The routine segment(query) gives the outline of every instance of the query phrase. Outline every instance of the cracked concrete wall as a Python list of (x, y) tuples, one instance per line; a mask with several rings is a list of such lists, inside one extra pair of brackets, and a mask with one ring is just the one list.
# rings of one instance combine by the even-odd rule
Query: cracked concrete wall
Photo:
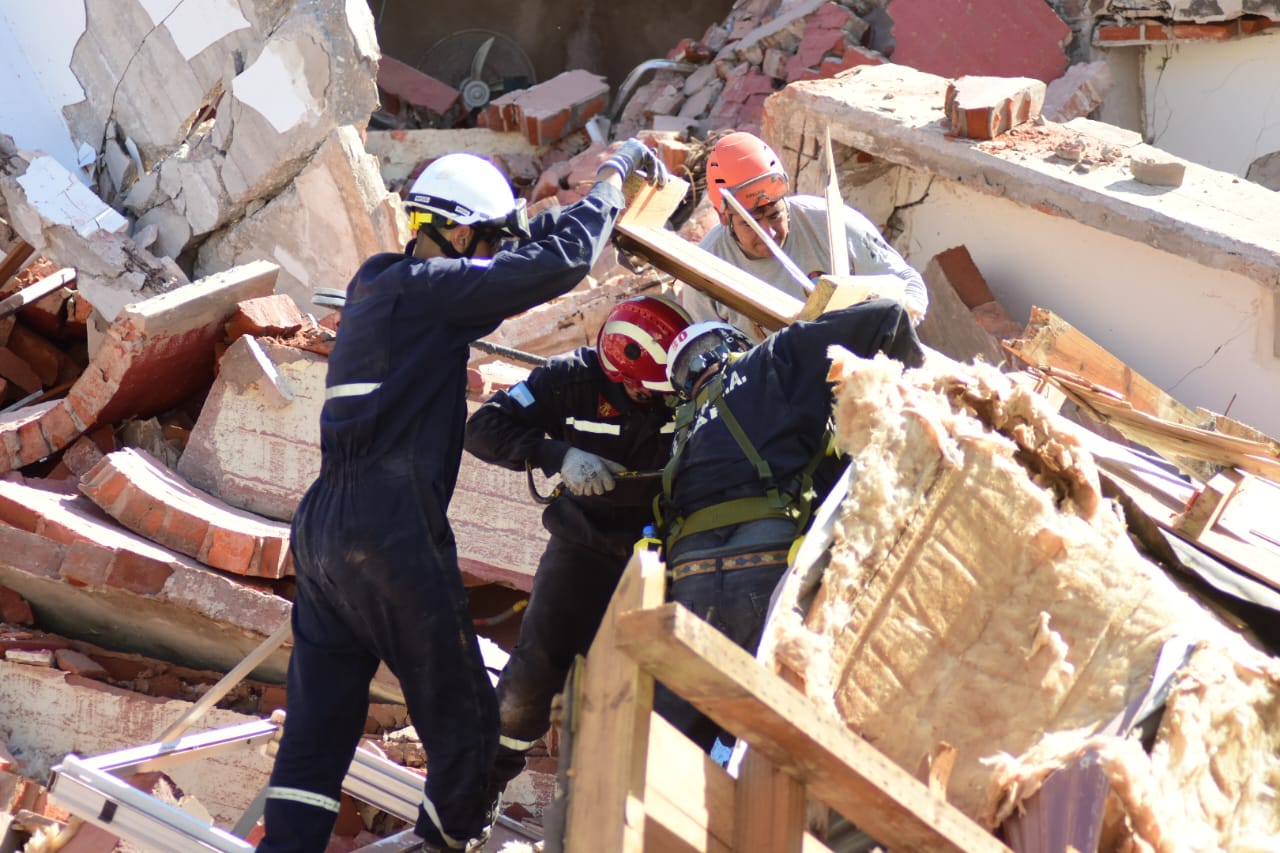
[[(0, 48), (7, 48), (10, 86), (0, 93), (0, 132), (35, 115), (39, 133), (23, 126), (17, 147), (50, 152), (66, 170), (130, 220), (128, 233), (138, 248), (175, 261), (192, 277), (222, 271), (244, 260), (274, 258), (283, 266), (280, 288), (308, 308), (312, 286), (343, 286), (365, 256), (402, 247), (407, 236), (397, 198), (385, 191), (372, 160), (363, 153), (360, 133), (377, 104), (376, 73), (379, 51), (371, 10), (359, 0), (53, 0), (56, 9), (26, 3), (0, 11)], [(95, 304), (108, 321), (127, 299), (100, 293)], [(61, 14), (56, 34), (43, 25), (51, 10)]]
[(1252, 161), (1280, 149), (1280, 99), (1277, 95), (1276, 81), (1280, 80), (1280, 32), (1268, 31), (1250, 37), (1224, 42), (1194, 42), (1142, 48), (1141, 65), (1143, 101), (1146, 141), (1179, 156), (1219, 170), (1245, 177)]

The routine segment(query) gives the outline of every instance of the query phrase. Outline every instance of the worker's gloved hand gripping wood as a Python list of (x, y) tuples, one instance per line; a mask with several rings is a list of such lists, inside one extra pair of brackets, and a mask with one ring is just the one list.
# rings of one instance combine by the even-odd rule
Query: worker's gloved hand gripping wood
[(642, 171), (649, 182), (661, 187), (666, 184), (668, 177), (666, 168), (654, 151), (638, 139), (633, 137), (626, 140), (619, 149), (610, 156), (598, 169), (596, 174), (597, 180), (607, 176), (609, 171), (617, 172), (624, 182), (634, 174)]
[(560, 475), (565, 486), (575, 495), (601, 495), (613, 489), (616, 484), (614, 475), (625, 470), (625, 466), (592, 453), (575, 448), (570, 448), (565, 455), (560, 468)]

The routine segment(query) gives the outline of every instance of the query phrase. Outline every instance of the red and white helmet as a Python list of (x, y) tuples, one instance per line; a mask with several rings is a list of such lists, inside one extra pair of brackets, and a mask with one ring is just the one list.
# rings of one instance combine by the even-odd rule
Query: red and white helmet
[(676, 336), (691, 323), (691, 319), (685, 310), (670, 300), (657, 296), (643, 295), (621, 302), (611, 310), (598, 334), (596, 348), (602, 368), (608, 378), (623, 385), (656, 393), (672, 393), (672, 388), (667, 377), (667, 349)]

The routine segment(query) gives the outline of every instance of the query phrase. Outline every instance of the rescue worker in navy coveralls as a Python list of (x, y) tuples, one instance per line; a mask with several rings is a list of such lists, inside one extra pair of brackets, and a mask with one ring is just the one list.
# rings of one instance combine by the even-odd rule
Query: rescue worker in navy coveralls
[[(773, 590), (787, 569), (792, 546), (807, 528), (812, 509), (824, 499), (843, 466), (829, 451), (833, 397), (827, 376), (829, 346), (839, 344), (864, 359), (881, 352), (910, 366), (919, 366), (924, 355), (906, 309), (892, 300), (880, 299), (827, 313), (810, 322), (798, 322), (775, 333), (753, 348), (741, 330), (720, 321), (697, 322), (678, 336), (669, 353), (668, 370), (674, 389), (689, 401), (680, 411), (672, 458), (665, 474), (660, 511), (669, 579), (667, 599), (681, 603), (751, 653), (757, 650)], [(661, 685), (656, 686), (654, 709), (709, 753), (718, 736), (726, 746), (733, 741), (715, 723)]]
[(559, 471), (565, 492), (544, 510), (543, 523), (551, 535), (534, 577), (532, 593), (515, 646), (497, 684), (501, 736), (494, 780), (503, 787), (522, 771), (528, 751), (549, 729), (551, 701), (562, 688), (575, 656), (587, 652), (636, 541), (652, 521), (653, 501), (661, 486), (659, 477), (623, 478), (619, 472), (657, 474), (669, 459), (675, 412), (664, 399), (672, 390), (666, 374), (666, 349), (688, 324), (688, 315), (676, 304), (657, 296), (640, 296), (615, 305), (600, 329), (596, 344), (548, 361), (508, 391), (499, 391), (470, 417), (464, 447), (482, 460), (519, 471), (532, 464), (549, 476)]
[(265, 834), (259, 853), (319, 853), (326, 848), (338, 811), (341, 785), (365, 727), (371, 678), (382, 660), (400, 680), (412, 721), (426, 750), (428, 775), (416, 825), (427, 851), (476, 849), (496, 816), (491, 774), (498, 740), (497, 702), (479, 650), (446, 513), (458, 473), (465, 425), (468, 347), (507, 318), (570, 290), (585, 276), (604, 245), (623, 202), (621, 181), (642, 165), (659, 181), (666, 175), (644, 144), (630, 139), (600, 168), (595, 186), (583, 200), (528, 222), (503, 175), (491, 164), (471, 154), (451, 154), (433, 161), (415, 182), (406, 204), (416, 238), (403, 254), (383, 253), (367, 259), (348, 286), (342, 320), (328, 366), (326, 399), (321, 416), (322, 469), (298, 507), (291, 532), (298, 587), (291, 617), (294, 641), (287, 682), (287, 715), (265, 804)]

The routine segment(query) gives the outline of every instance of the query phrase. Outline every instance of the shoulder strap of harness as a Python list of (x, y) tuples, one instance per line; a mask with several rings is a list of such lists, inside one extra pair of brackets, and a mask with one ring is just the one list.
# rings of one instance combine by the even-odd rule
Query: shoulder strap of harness
[[(795, 495), (782, 490), (776, 482), (771, 467), (759, 454), (724, 398), (723, 371), (714, 376), (693, 400), (682, 405), (676, 413), (676, 432), (671, 457), (663, 471), (663, 490), (654, 500), (654, 514), (659, 530), (663, 530), (668, 548), (683, 537), (708, 530), (766, 518), (786, 518), (795, 522), (797, 533), (808, 524), (813, 498), (812, 476), (822, 459), (833, 450), (833, 426), (829, 420), (818, 451), (797, 476)], [(699, 509), (685, 517), (666, 519), (662, 510), (669, 505), (673, 476), (681, 454), (692, 430), (698, 408), (709, 402), (715, 406), (718, 414), (746, 457), (752, 464), (765, 488), (765, 495), (734, 499)]]

